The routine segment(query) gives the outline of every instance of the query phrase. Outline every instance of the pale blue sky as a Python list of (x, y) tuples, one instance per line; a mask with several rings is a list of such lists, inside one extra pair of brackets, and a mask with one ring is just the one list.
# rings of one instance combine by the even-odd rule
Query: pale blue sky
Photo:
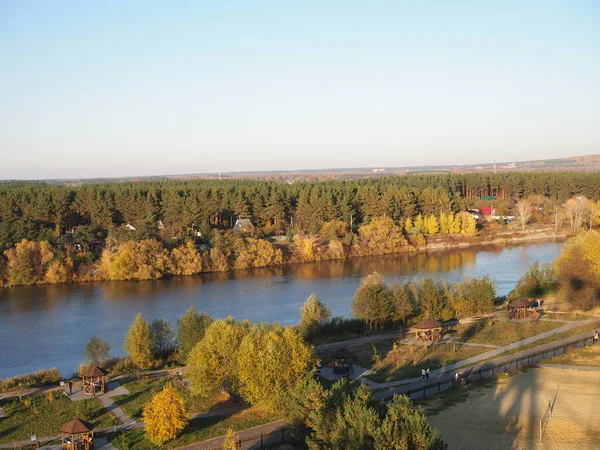
[(519, 160), (600, 153), (600, 3), (596, 1), (505, 1), (439, 2), (263, 1), (191, 2), (111, 1), (44, 1), (0, 0), (0, 179), (21, 179), (166, 174), (226, 171), (451, 164)]

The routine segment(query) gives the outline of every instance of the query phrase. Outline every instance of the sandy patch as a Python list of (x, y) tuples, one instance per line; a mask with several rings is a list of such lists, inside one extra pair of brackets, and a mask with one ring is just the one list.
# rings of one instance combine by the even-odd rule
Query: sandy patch
[[(439, 430), (450, 449), (528, 449), (574, 449), (581, 450), (597, 448), (600, 441), (600, 419), (598, 405), (600, 397), (600, 372), (589, 372), (559, 369), (531, 369), (524, 373), (502, 381), (494, 387), (471, 387), (467, 401), (449, 407), (429, 417), (430, 422)], [(554, 409), (543, 431), (543, 441), (540, 445), (540, 421), (548, 408), (548, 403), (555, 400)], [(437, 406), (433, 402), (430, 407)]]

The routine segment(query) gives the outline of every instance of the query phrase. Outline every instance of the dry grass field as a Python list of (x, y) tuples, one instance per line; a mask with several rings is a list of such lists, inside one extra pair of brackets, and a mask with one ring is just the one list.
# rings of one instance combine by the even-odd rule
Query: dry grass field
[[(450, 450), (487, 449), (493, 450), (516, 449), (522, 450), (576, 449), (581, 450), (597, 448), (600, 437), (600, 425), (597, 402), (600, 397), (600, 371), (581, 371), (565, 369), (534, 368), (500, 381), (496, 385), (474, 386), (463, 392), (457, 401), (449, 401), (442, 396), (428, 402), (425, 407), (432, 425), (439, 429)], [(540, 420), (548, 409), (549, 400), (554, 402), (553, 413), (544, 427), (543, 440), (540, 445)]]

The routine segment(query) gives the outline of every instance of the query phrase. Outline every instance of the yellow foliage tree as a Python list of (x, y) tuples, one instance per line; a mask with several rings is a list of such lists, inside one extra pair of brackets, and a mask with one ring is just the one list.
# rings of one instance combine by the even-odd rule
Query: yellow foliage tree
[(56, 259), (50, 264), (47, 271), (45, 275), (45, 281), (52, 284), (63, 283), (67, 283), (72, 281), (73, 271), (73, 263), (72, 259), (68, 256), (64, 256), (64, 257)]
[(283, 263), (283, 256), (281, 250), (276, 248), (268, 241), (261, 239), (248, 238), (243, 241), (243, 249), (239, 252), (235, 261), (234, 266), (237, 269), (245, 269), (253, 267), (264, 267)]
[(240, 345), (250, 326), (248, 322), (237, 322), (230, 317), (225, 320), (217, 320), (208, 327), (202, 340), (193, 348), (188, 357), (186, 375), (190, 382), (192, 392), (202, 396), (207, 396), (220, 389), (224, 389), (234, 397), (238, 395), (238, 354)]
[(475, 218), (471, 215), (466, 213), (462, 213), (461, 224), (461, 233), (468, 235), (474, 235), (476, 231), (476, 227), (477, 223)]
[(163, 247), (161, 243), (154, 239), (148, 239), (137, 242), (133, 241), (127, 241), (121, 244), (114, 255), (108, 248), (103, 252), (102, 261), (102, 271), (112, 280), (130, 280), (134, 279), (143, 280), (160, 278), (166, 273), (169, 268), (170, 262), (168, 251)]
[(347, 227), (346, 223), (340, 220), (335, 219), (323, 223), (319, 234), (321, 238), (330, 241), (338, 239), (343, 237), (346, 233)]
[(425, 228), (425, 224), (423, 216), (420, 214), (418, 214), (414, 222), (414, 233), (419, 234), (425, 233), (424, 232)]
[(433, 235), (438, 233), (439, 231), (439, 224), (437, 219), (434, 215), (430, 215), (430, 216), (425, 218), (424, 221), (425, 234)]
[(226, 436), (224, 441), (222, 447), (223, 450), (237, 450), (237, 440), (235, 434), (235, 433), (232, 427), (231, 427), (229, 428), (228, 428)]
[(358, 230), (359, 236), (359, 246), (354, 248), (355, 252), (361, 255), (377, 255), (393, 253), (398, 253), (408, 245), (402, 234), (400, 227), (398, 227), (390, 217), (386, 218), (374, 218), (369, 224), (361, 226)]
[(251, 403), (258, 403), (273, 411), (277, 410), (282, 403), (286, 392), (302, 380), (311, 369), (314, 363), (314, 348), (305, 343), (303, 338), (297, 330), (289, 327), (282, 327), (277, 324), (270, 325), (254, 325), (241, 342), (238, 354), (238, 373), (242, 396)]
[(202, 271), (201, 257), (194, 244), (190, 239), (185, 244), (173, 249), (171, 253), (171, 273), (175, 275), (190, 275), (198, 273)]
[(160, 445), (177, 437), (185, 427), (188, 421), (188, 414), (184, 400), (175, 389), (171, 383), (165, 385), (164, 389), (160, 392), (154, 395), (149, 403), (145, 405), (143, 412), (143, 421), (145, 425), (145, 435), (153, 444)]
[(8, 262), (7, 267), (8, 278), (10, 283), (16, 285), (29, 285), (43, 282), (45, 279), (45, 274), (49, 264), (53, 260), (54, 256), (49, 243), (45, 241), (36, 242), (23, 239), (20, 243), (16, 244), (15, 248), (5, 251)]
[(411, 217), (408, 217), (405, 222), (404, 227), (407, 234), (409, 234), (413, 233), (414, 229), (413, 221), (412, 221)]
[(136, 316), (130, 327), (125, 339), (124, 349), (131, 357), (135, 365), (141, 368), (149, 367), (152, 363), (152, 350), (153, 346), (151, 332), (149, 324), (144, 320), (142, 314), (140, 313), (136, 315)]
[(449, 221), (451, 220), (450, 234), (456, 234), (460, 233), (462, 228), (462, 223), (461, 216), (462, 215), (458, 214), (454, 216), (451, 214), (449, 217)]

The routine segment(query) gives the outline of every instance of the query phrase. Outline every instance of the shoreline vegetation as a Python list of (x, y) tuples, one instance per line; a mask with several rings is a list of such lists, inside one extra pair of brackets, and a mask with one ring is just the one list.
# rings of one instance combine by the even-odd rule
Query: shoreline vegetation
[(230, 180), (150, 181), (59, 186), (38, 182), (0, 182), (0, 285), (9, 286), (111, 280), (150, 280), (172, 275), (187, 275), (367, 256), (375, 256), (481, 245), (495, 245), (571, 235), (600, 224), (600, 173), (518, 173), (496, 174), (425, 174), (361, 179), (300, 182)]

